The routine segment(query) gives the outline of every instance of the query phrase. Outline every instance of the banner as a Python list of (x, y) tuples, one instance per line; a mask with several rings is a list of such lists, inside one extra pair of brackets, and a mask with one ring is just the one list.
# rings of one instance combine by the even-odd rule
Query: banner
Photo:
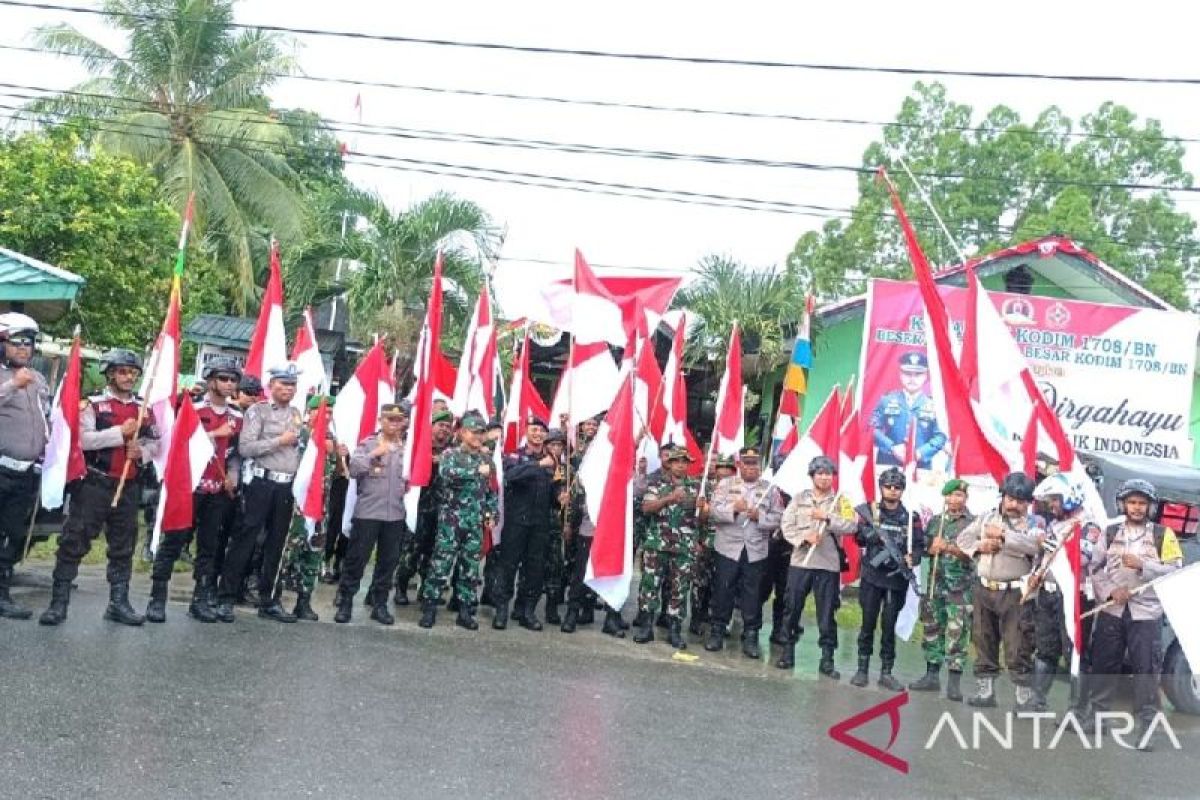
[[(1057, 298), (989, 292), (1050, 404), (1058, 414), (1076, 449), (1191, 463), (1194, 451), (1189, 428), (1200, 317), (1182, 312), (1109, 305)], [(869, 287), (860, 368), (860, 404), (874, 440), (877, 464), (903, 464), (904, 449), (914, 425), (918, 468), (943, 472), (953, 443), (946, 438), (944, 421), (928, 397), (931, 390), (926, 360), (921, 299), (915, 283), (873, 279)], [(966, 288), (938, 286), (960, 339), (966, 308)], [(987, 353), (980, 353), (980, 371), (987, 369)], [(1016, 442), (1024, 431), (1007, 432)]]

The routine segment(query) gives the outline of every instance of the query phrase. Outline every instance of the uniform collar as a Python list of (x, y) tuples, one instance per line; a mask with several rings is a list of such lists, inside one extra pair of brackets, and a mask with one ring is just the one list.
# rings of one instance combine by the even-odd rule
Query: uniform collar
[(106, 400), (111, 400), (125, 404), (137, 403), (139, 398), (136, 393), (131, 394), (129, 399), (124, 399), (116, 395), (112, 392), (110, 387), (106, 385), (101, 393), (101, 397)]

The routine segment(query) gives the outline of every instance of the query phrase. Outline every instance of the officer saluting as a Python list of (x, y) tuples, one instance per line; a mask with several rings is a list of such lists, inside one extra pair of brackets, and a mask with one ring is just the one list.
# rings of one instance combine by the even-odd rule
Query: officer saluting
[(244, 472), (247, 481), (242, 491), (242, 522), (231, 538), (222, 574), (217, 613), (224, 621), (231, 618), (239, 584), (251, 557), (258, 534), (266, 528), (262, 563), (257, 577), (260, 601), (258, 616), (288, 623), (296, 622), (296, 617), (286, 612), (280, 604), (274, 585), (294, 506), (292, 486), (300, 459), (299, 441), (302, 422), (300, 412), (290, 405), (296, 390), (298, 371), (295, 364), (269, 369), (269, 399), (253, 405), (246, 411), (238, 448), (240, 456), (253, 462)]
[(926, 354), (916, 351), (902, 353), (899, 362), (901, 389), (884, 395), (879, 401), (872, 416), (871, 424), (877, 449), (876, 464), (880, 466), (903, 466), (907, 460), (906, 448), (910, 431), (915, 424), (916, 466), (922, 469), (930, 469), (933, 456), (945, 447), (948, 438), (939, 428), (932, 400), (926, 391), (929, 371)]
[(35, 467), (43, 454), (47, 439), (46, 415), (49, 395), (45, 378), (29, 366), (40, 332), (35, 321), (21, 313), (0, 314), (0, 339), (3, 343), (0, 353), (0, 617), (27, 619), (33, 614), (30, 610), (12, 601), (9, 594), (14, 566), (22, 558), (28, 534), (26, 526), (38, 494), (38, 474)]
[[(80, 561), (89, 552), (92, 542), (103, 529), (106, 535), (110, 601), (104, 613), (105, 619), (128, 625), (141, 625), (145, 619), (129, 605), (128, 590), (137, 531), (137, 515), (140, 497), (139, 462), (149, 461), (157, 447), (157, 435), (148, 423), (139, 424), (142, 400), (134, 395), (134, 386), (142, 371), (140, 358), (130, 350), (115, 349), (105, 354), (100, 365), (107, 382), (104, 393), (89, 397), (80, 414), (80, 438), (88, 473), (72, 489), (70, 511), (60, 536), (53, 577), (51, 604), (38, 621), (44, 625), (57, 625), (66, 620), (71, 584), (77, 575)], [(113, 503), (123, 475), (126, 480), (115, 508)]]

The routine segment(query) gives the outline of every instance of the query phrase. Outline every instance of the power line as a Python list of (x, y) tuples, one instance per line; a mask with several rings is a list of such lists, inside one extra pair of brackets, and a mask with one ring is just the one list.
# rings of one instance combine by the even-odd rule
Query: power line
[[(956, 77), (1140, 84), (1200, 85), (1200, 78), (1108, 75), (1064, 74), (979, 70), (961, 70), (796, 62), (759, 59), (743, 59), (703, 56), (522, 45), (508, 43), (404, 36), (360, 31), (292, 27), (267, 24), (228, 23), (228, 27), (304, 36), (314, 36), (502, 52), (649, 62), (853, 73), (892, 74), (912, 76)], [(154, 21), (178, 21), (180, 16), (117, 11), (47, 2), (0, 0), (0, 6), (5, 6)]]

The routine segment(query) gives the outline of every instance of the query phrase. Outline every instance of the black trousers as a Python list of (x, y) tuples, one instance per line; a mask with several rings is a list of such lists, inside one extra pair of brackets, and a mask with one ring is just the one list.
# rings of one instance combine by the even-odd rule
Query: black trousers
[(59, 540), (53, 577), (55, 581), (73, 581), (77, 575), (80, 562), (90, 550), (92, 541), (104, 531), (107, 547), (107, 579), (110, 584), (127, 583), (131, 577), (133, 555), (137, 536), (137, 518), (140, 496), (140, 486), (135, 477), (127, 480), (121, 498), (114, 509), (112, 503), (118, 484), (117, 479), (90, 473), (72, 487), (70, 511)]
[(262, 562), (257, 573), (259, 594), (263, 602), (268, 602), (273, 595), (273, 588), (291, 520), (294, 503), (291, 483), (276, 483), (263, 478), (256, 478), (243, 487), (241, 499), (242, 520), (240, 527), (232, 535), (224, 562), (219, 593), (220, 600), (230, 602), (236, 599), (241, 582), (251, 558), (260, 532), (264, 533)]
[(772, 609), (773, 628), (778, 630), (782, 624), (785, 616), (787, 600), (787, 587), (789, 582), (790, 562), (793, 546), (785, 540), (772, 538), (769, 542), (768, 553), (764, 568), (764, 574), (760, 586), (760, 606), (773, 596)]
[(497, 605), (509, 602), (514, 595), (514, 582), (520, 569), (520, 585), (517, 598), (524, 603), (535, 605), (543, 591), (544, 579), (545, 555), (549, 533), (548, 519), (541, 524), (506, 523), (503, 529), (499, 554), (499, 570), (494, 591), (493, 602)]
[(761, 584), (766, 565), (766, 559), (751, 563), (744, 548), (736, 561), (714, 550), (715, 573), (711, 612), (713, 623), (728, 626), (731, 620), (735, 603), (742, 614), (743, 631), (758, 631), (762, 626), (762, 604), (760, 600)]
[(1089, 678), (1090, 695), (1097, 712), (1109, 710), (1120, 680), (1126, 653), (1133, 672), (1133, 696), (1135, 712), (1142, 722), (1148, 722), (1159, 709), (1159, 675), (1161, 667), (1161, 619), (1134, 621), (1127, 606), (1122, 616), (1118, 617), (1104, 612), (1098, 613), (1093, 635), (1092, 672)]
[(860, 582), (859, 597), (863, 615), (862, 627), (858, 637), (858, 654), (860, 659), (872, 656), (875, 629), (882, 613), (880, 641), (880, 655), (883, 668), (890, 669), (895, 661), (895, 627), (899, 614), (905, 603), (906, 597), (906, 589), (891, 589), (878, 586), (864, 581)]
[(353, 597), (358, 591), (365, 568), (372, 552), (376, 550), (376, 559), (370, 588), (371, 596), (375, 605), (386, 604), (407, 526), (403, 520), (388, 521), (354, 518), (348, 546), (339, 584), (339, 591), (349, 597)]
[(567, 595), (569, 604), (581, 609), (591, 602), (589, 589), (584, 582), (593, 537), (577, 535), (573, 537), (575, 557), (572, 563), (572, 571)]
[(788, 573), (785, 614), (780, 624), (785, 625), (792, 644), (796, 643), (800, 617), (810, 592), (814, 598), (819, 633), (818, 644), (822, 650), (836, 650), (838, 643), (837, 625), (835, 615), (840, 603), (840, 574), (825, 570), (790, 567)]
[(197, 546), (193, 566), (193, 577), (198, 582), (203, 578), (214, 578), (216, 574), (215, 563), (223, 532), (232, 518), (235, 501), (226, 492), (193, 494), (194, 518), (194, 528), (190, 530), (163, 532), (151, 572), (152, 579), (158, 581), (169, 581), (173, 572), (174, 564), (195, 536)]
[(1056, 666), (1064, 655), (1070, 665), (1070, 641), (1065, 628), (1065, 622), (1062, 605), (1062, 595), (1060, 591), (1048, 592), (1042, 588), (1035, 597), (1033, 615), (1035, 635), (1035, 644), (1034, 651), (1037, 659)]
[(0, 466), (0, 567), (11, 567), (22, 560), (29, 530), (30, 519), (39, 491), (39, 476), (32, 469), (22, 474)]
[(343, 519), (345, 507), (345, 502), (348, 491), (349, 479), (339, 474), (330, 480), (326, 520), (326, 535), (324, 553), (324, 561), (335, 560), (340, 563), (347, 555), (348, 539), (343, 531)]

